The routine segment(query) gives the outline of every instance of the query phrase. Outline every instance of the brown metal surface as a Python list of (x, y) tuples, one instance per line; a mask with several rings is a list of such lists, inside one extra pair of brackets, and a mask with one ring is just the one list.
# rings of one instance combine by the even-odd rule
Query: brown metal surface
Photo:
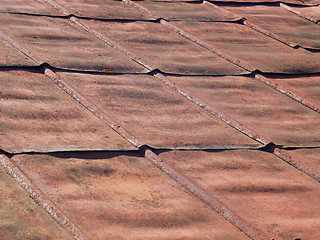
[(222, 11), (209, 5), (205, 3), (197, 2), (186, 2), (180, 1), (182, 2), (172, 1), (158, 1), (146, 0), (144, 1), (138, 1), (137, 4), (143, 7), (148, 10), (151, 14), (156, 16), (159, 18), (161, 17), (167, 20), (184, 20), (207, 21), (233, 21), (238, 19), (233, 16), (229, 16)]
[(246, 71), (238, 67), (193, 43), (166, 28), (159, 23), (147, 22), (129, 22), (125, 23), (113, 22), (105, 22), (91, 21), (87, 20), (86, 24), (101, 33), (105, 35), (118, 44), (136, 55), (149, 65), (154, 69), (157, 68), (165, 72), (183, 74), (198, 74), (202, 75), (209, 74), (217, 75), (222, 74), (237, 74), (246, 73)]
[(295, 7), (283, 5), (281, 5), (281, 6), (294, 13), (311, 21), (315, 23), (320, 23), (320, 6), (308, 7)]
[(26, 66), (37, 66), (38, 64), (15, 48), (6, 41), (0, 37), (0, 65), (1, 67), (10, 66), (21, 66), (19, 67)]
[(320, 227), (320, 219), (319, 215), (320, 207), (318, 203), (320, 199), (320, 190), (319, 183), (289, 165), (273, 155), (265, 152), (248, 150), (235, 150), (231, 151), (206, 152), (204, 151), (173, 151), (161, 153), (160, 157), (166, 161), (193, 181), (209, 192), (245, 220), (250, 221), (253, 226), (263, 231), (275, 239), (293, 239), (297, 238), (306, 239), (316, 239), (320, 238), (320, 234), (318, 230)]
[(83, 108), (75, 102), (49, 79), (45, 76), (41, 74), (22, 71), (0, 71), (0, 95), (1, 101), (0, 110), (1, 114), (0, 127), (0, 148), (9, 152), (39, 151), (84, 150), (126, 150), (135, 148), (105, 124), (88, 111)]
[(109, 116), (116, 121), (130, 133), (139, 139), (142, 144), (147, 144), (157, 148), (164, 147), (171, 148), (182, 147), (191, 148), (195, 147), (208, 148), (225, 148), (239, 146), (259, 146), (259, 144), (220, 121), (205, 111), (163, 84), (157, 79), (153, 77), (145, 75), (94, 75), (70, 73), (62, 73), (57, 73), (81, 94), (100, 108)]
[(23, 13), (39, 14), (50, 15), (61, 15), (61, 13), (49, 5), (44, 2), (43, 0), (1, 0), (0, 11), (1, 12)]
[(192, 195), (187, 194), (183, 188), (167, 176), (145, 159), (134, 153), (122, 153), (110, 152), (101, 154), (85, 153), (76, 155), (72, 154), (64, 154), (56, 157), (45, 155), (20, 155), (14, 157), (14, 161), (18, 163), (20, 167), (61, 210), (81, 229), (92, 239), (141, 239), (247, 239), (247, 237)]
[(237, 120), (254, 131), (258, 134), (267, 138), (277, 144), (289, 146), (320, 146), (320, 118), (319, 114), (311, 110), (269, 87), (252, 78), (232, 76), (224, 77), (169, 77), (180, 86), (187, 91), (192, 93), (201, 99)]
[(107, 71), (112, 72), (146, 72), (146, 69), (123, 54), (92, 36), (84, 30), (72, 23), (66, 19), (47, 17), (30, 16), (10, 14), (0, 14), (0, 31), (6, 34), (19, 44), (23, 46), (28, 52), (28, 54), (39, 62), (45, 62), (55, 67), (70, 69)]
[[(217, 1), (219, 3), (224, 2), (229, 3), (227, 2), (236, 3), (255, 3), (263, 5), (265, 3), (273, 3), (278, 2), (280, 1), (276, 0), (225, 0), (221, 1)], [(302, 6), (304, 5), (308, 6), (317, 5), (320, 3), (319, 0), (281, 0), (280, 2), (285, 3), (291, 4), (302, 5)], [(209, 1), (214, 3), (216, 2), (215, 0), (211, 0)], [(175, 0), (170, 0), (173, 1)]]
[(1, 201), (0, 214), (1, 218), (0, 225), (0, 239), (12, 240), (17, 239), (72, 239), (46, 212), (37, 205), (32, 200), (2, 168), (0, 168), (0, 197)]
[(294, 49), (260, 33), (253, 30), (246, 26), (234, 23), (204, 22), (177, 22), (174, 24), (183, 30), (191, 34), (224, 52), (229, 55), (242, 61), (255, 68), (265, 72), (292, 73), (292, 74), (318, 72), (320, 71), (320, 58), (316, 55), (311, 54), (306, 51), (298, 49)]
[(316, 25), (313, 23), (279, 6), (263, 6), (258, 5), (254, 6), (232, 7), (226, 7), (226, 9), (230, 11), (245, 17), (248, 21), (260, 27), (277, 35), (295, 43), (303, 47), (318, 49), (320, 49), (320, 25)]
[(58, 4), (68, 10), (70, 13), (78, 16), (95, 18), (112, 19), (133, 19), (137, 20), (146, 19), (153, 19), (137, 9), (126, 4), (121, 1), (107, 0), (74, 0), (70, 1), (64, 0), (53, 0)]
[(296, 76), (290, 77), (282, 76), (284, 77), (272, 78), (271, 79), (272, 81), (276, 83), (281, 87), (289, 91), (314, 104), (319, 108), (320, 108), (320, 87), (319, 83), (320, 79), (320, 76)]

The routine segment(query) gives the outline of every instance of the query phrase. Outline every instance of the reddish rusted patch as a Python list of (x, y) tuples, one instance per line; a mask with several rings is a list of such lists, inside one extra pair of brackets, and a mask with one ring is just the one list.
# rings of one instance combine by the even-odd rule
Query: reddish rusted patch
[(317, 239), (320, 237), (319, 233), (320, 221), (319, 214), (320, 208), (318, 203), (320, 199), (320, 189), (317, 182), (308, 176), (300, 172), (272, 154), (258, 151), (244, 150), (236, 150), (234, 151), (173, 151), (160, 154), (160, 157), (166, 161), (183, 174), (210, 193), (242, 218), (275, 239), (293, 239), (297, 237), (304, 239)]

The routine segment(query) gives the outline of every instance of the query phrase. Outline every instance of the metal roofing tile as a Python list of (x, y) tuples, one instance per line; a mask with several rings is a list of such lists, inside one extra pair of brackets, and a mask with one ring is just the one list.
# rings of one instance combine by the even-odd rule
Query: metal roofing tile
[(72, 73), (64, 73), (62, 72), (58, 74), (80, 93), (100, 108), (109, 116), (116, 121), (130, 133), (139, 139), (142, 143), (158, 148), (195, 147), (226, 148), (232, 146), (259, 146), (259, 144), (220, 121), (199, 107), (190, 102), (181, 95), (172, 90), (155, 78), (147, 75), (92, 75)]
[(89, 20), (84, 22), (92, 28), (105, 35), (118, 44), (125, 48), (145, 61), (153, 68), (158, 68), (165, 72), (183, 74), (198, 74), (202, 75), (211, 74), (217, 75), (221, 74), (225, 74), (229, 75), (245, 73), (246, 71), (230, 63), (225, 60), (178, 35), (159, 23), (151, 22), (114, 22), (102, 22)]
[(181, 87), (187, 91), (192, 93), (211, 105), (230, 116), (251, 129), (260, 135), (267, 138), (276, 144), (290, 146), (320, 146), (320, 115), (313, 111), (294, 101), (286, 96), (263, 84), (252, 78), (236, 76), (229, 76), (225, 77), (169, 77)]
[(58, 207), (76, 225), (91, 239), (105, 239), (107, 235), (109, 239), (248, 239), (246, 236), (216, 213), (210, 209), (195, 197), (186, 193), (181, 186), (137, 153), (121, 153), (110, 152), (106, 153), (84, 153), (77, 155), (72, 154), (68, 155), (64, 154), (56, 157), (47, 155), (17, 155), (12, 158), (19, 166)]
[(110, 128), (91, 113), (83, 108), (72, 100), (68, 95), (57, 87), (52, 81), (42, 74), (19, 71), (0, 71), (0, 95), (1, 101), (0, 110), (1, 114), (0, 123), (0, 148), (8, 152), (41, 151), (80, 150), (106, 150), (104, 149), (117, 150), (134, 149), (134, 147), (117, 134)]
[(199, 39), (208, 43), (225, 53), (242, 61), (264, 72), (293, 73), (303, 73), (320, 72), (320, 58), (308, 52), (301, 49), (294, 49), (279, 42), (260, 33), (255, 31), (247, 26), (235, 23), (207, 22), (175, 22), (175, 25)]
[(320, 218), (319, 214), (320, 208), (320, 187), (316, 181), (271, 154), (260, 151), (242, 150), (235, 150), (233, 151), (205, 152), (206, 151), (171, 151), (160, 154), (161, 159), (166, 161), (179, 171), (201, 187), (210, 193), (246, 221), (248, 221), (255, 227), (261, 230), (275, 239), (293, 239), (297, 238), (306, 239), (319, 239)]
[(318, 148), (306, 148), (304, 149), (282, 150), (282, 151), (288, 154), (291, 158), (300, 163), (304, 163), (302, 164), (307, 168), (311, 169), (315, 174), (318, 179), (320, 178), (320, 149)]
[(280, 5), (283, 7), (309, 20), (319, 24), (320, 22), (320, 6), (308, 7), (296, 7)]
[[(279, 3), (279, 2), (291, 4), (301, 5), (305, 5), (307, 6), (312, 5), (316, 5), (320, 3), (319, 0), (280, 0), (282, 1), (276, 0), (223, 0), (221, 1), (221, 0), (216, 2), (218, 2), (218, 4), (221, 4), (222, 2), (231, 3), (241, 4), (242, 3), (246, 4), (247, 3), (256, 3), (262, 5), (268, 3)], [(216, 0), (211, 0), (209, 1), (215, 3), (216, 1)]]
[(295, 14), (279, 6), (263, 6), (258, 5), (258, 6), (229, 7), (226, 8), (234, 13), (239, 14), (247, 19), (252, 23), (260, 27), (277, 35), (295, 43), (303, 47), (310, 48), (320, 49), (320, 25), (317, 25), (307, 20), (302, 18)]
[(3, 239), (72, 239), (54, 220), (29, 197), (5, 171), (0, 167), (0, 197), (1, 201), (0, 214), (1, 218), (0, 229), (0, 238)]
[(320, 76), (301, 76), (289, 77), (283, 76), (285, 77), (272, 78), (272, 81), (278, 84), (282, 88), (294, 94), (295, 94), (305, 100), (317, 105), (320, 109), (320, 86), (319, 82), (320, 80)]
[(146, 69), (112, 47), (100, 41), (81, 28), (72, 23), (67, 19), (9, 14), (0, 14), (0, 30), (6, 34), (30, 52), (26, 53), (31, 56), (41, 63), (46, 62), (55, 67), (70, 69), (91, 70), (96, 70), (101, 71), (105, 69), (115, 72), (146, 72)]
[(233, 16), (225, 14), (224, 12), (212, 6), (210, 6), (206, 3), (196, 2), (186, 2), (180, 1), (182, 2), (172, 1), (160, 1), (147, 0), (143, 1), (139, 1), (138, 4), (147, 9), (151, 13), (159, 18), (161, 17), (167, 20), (184, 20), (207, 21), (232, 21), (240, 19)]
[(10, 66), (15, 66), (19, 67), (24, 66), (35, 66), (40, 65), (16, 49), (6, 41), (4, 39), (0, 38), (0, 65), (1, 67)]
[(75, 0), (69, 1), (71, 0), (55, 0), (55, 2), (65, 8), (71, 13), (78, 16), (98, 18), (109, 19), (133, 19), (137, 20), (146, 19), (152, 19), (147, 14), (121, 1), (117, 0)]
[(0, 11), (1, 12), (23, 13), (39, 14), (50, 15), (61, 15), (61, 13), (60, 12), (44, 2), (43, 0), (1, 0)]

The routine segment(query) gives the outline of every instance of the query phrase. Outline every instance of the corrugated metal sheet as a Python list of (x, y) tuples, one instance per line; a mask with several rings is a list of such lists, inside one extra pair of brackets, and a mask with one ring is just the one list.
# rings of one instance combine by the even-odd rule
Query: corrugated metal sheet
[(279, 6), (265, 6), (258, 5), (254, 6), (232, 7), (225, 7), (230, 11), (245, 17), (249, 21), (262, 28), (288, 40), (295, 43), (308, 48), (320, 49), (320, 25), (315, 25), (314, 23), (302, 18), (291, 12)]
[(224, 74), (237, 74), (246, 73), (246, 71), (215, 55), (180, 36), (158, 23), (150, 22), (129, 22), (125, 23), (111, 22), (85, 21), (92, 28), (105, 35), (118, 44), (130, 51), (149, 64), (153, 69), (157, 68), (167, 73), (188, 74), (198, 74), (202, 75), (211, 74), (215, 75)]
[(25, 48), (31, 56), (41, 63), (46, 62), (53, 66), (68, 69), (91, 70), (97, 70), (99, 71), (106, 70), (110, 72), (146, 72), (146, 69), (123, 54), (117, 51), (112, 47), (100, 41), (86, 32), (86, 31), (77, 26), (66, 19), (48, 17), (28, 16), (22, 15), (0, 14), (0, 22), (3, 26), (0, 27), (0, 31), (4, 32)]
[(259, 82), (253, 78), (232, 76), (224, 77), (169, 77), (183, 88), (199, 97), (210, 104), (237, 120), (257, 133), (267, 138), (277, 144), (289, 146), (320, 146), (320, 118), (319, 114), (301, 105), (293, 100), (269, 87)]
[[(307, 6), (318, 5), (319, 4), (319, 0), (283, 0), (280, 2), (285, 3), (299, 5), (303, 6)], [(217, 1), (218, 3), (223, 2), (240, 3), (259, 3), (263, 5), (265, 3), (279, 3), (279, 1), (277, 0), (262, 0), (264, 1), (258, 0), (225, 0), (221, 1)], [(213, 0), (209, 2), (217, 2)]]
[(245, 235), (207, 207), (193, 196), (186, 193), (184, 189), (146, 160), (135, 153), (125, 154), (110, 152), (109, 153), (70, 155), (66, 154), (59, 157), (40, 155), (20, 155), (14, 157), (14, 161), (18, 163), (20, 167), (63, 212), (73, 221), (86, 232), (91, 239), (140, 239), (249, 239)]
[(22, 71), (11, 71), (7, 72), (0, 71), (0, 97), (1, 101), (0, 108), (1, 115), (0, 124), (0, 148), (9, 152), (15, 152), (36, 151), (40, 152), (55, 151), (80, 150), (107, 150), (105, 149), (115, 150), (134, 149), (134, 147), (116, 133), (109, 127), (91, 113), (76, 103), (64, 92), (60, 89), (48, 78), (41, 74)]
[(1, 202), (0, 213), (1, 217), (0, 226), (0, 239), (5, 239), (72, 239), (58, 224), (25, 193), (22, 189), (18, 187), (15, 181), (10, 177), (6, 173), (1, 167), (0, 170), (0, 194)]
[(153, 77), (144, 75), (94, 75), (70, 73), (66, 73), (60, 72), (59, 75), (73, 86), (78, 91), (90, 101), (97, 105), (113, 119), (114, 119), (130, 133), (139, 139), (143, 144), (147, 144), (159, 148), (193, 147), (216, 148), (225, 148), (239, 146), (259, 146), (259, 144), (220, 121), (205, 111), (193, 104), (183, 97), (163, 84), (157, 79)]
[(306, 239), (318, 239), (320, 236), (320, 220), (318, 212), (320, 211), (319, 200), (320, 192), (319, 183), (298, 171), (292, 167), (271, 154), (259, 151), (243, 150), (238, 150), (234, 151), (207, 152), (203, 151), (171, 151), (160, 154), (161, 158), (167, 161), (174, 167), (217, 198), (245, 220), (249, 221), (256, 227), (262, 230), (274, 239), (293, 239), (297, 238)]
[(285, 8), (286, 8), (300, 16), (312, 21), (319, 24), (320, 18), (320, 6), (308, 7), (301, 7), (285, 6)]
[(294, 49), (251, 29), (246, 26), (234, 23), (222, 23), (216, 22), (212, 23), (202, 22), (179, 22), (174, 24), (176, 25), (185, 31), (208, 43), (229, 55), (235, 58), (240, 59), (251, 66), (264, 72), (291, 73), (291, 74), (306, 73), (319, 72), (320, 66), (320, 61), (318, 56), (299, 49)]
[(15, 1), (9, 0), (1, 0), (0, 11), (1, 12), (23, 13), (37, 14), (52, 15), (62, 15), (59, 11), (47, 4), (42, 0), (13, 0)]

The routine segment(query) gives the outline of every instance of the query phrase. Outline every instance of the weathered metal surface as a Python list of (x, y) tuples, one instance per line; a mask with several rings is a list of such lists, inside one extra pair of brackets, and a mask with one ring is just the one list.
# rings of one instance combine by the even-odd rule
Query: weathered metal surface
[(279, 6), (263, 6), (257, 5), (259, 6), (228, 7), (227, 8), (228, 10), (235, 13), (245, 17), (248, 21), (258, 26), (279, 36), (297, 44), (303, 47), (309, 48), (320, 49), (320, 25), (317, 25)]
[(210, 148), (225, 148), (237, 146), (259, 146), (259, 143), (254, 141), (220, 121), (199, 107), (189, 101), (153, 77), (145, 75), (93, 75), (62, 72), (58, 74), (81, 94), (96, 105), (109, 116), (116, 121), (130, 133), (139, 139), (142, 144), (146, 144), (158, 148), (162, 147), (169, 148), (182, 147), (191, 148), (195, 147)]
[(211, 74), (215, 75), (224, 74), (228, 74), (226, 75), (245, 73), (246, 71), (238, 67), (193, 43), (166, 28), (159, 23), (149, 22), (129, 22), (125, 23), (113, 22), (105, 22), (91, 21), (87, 20), (86, 24), (101, 33), (105, 35), (118, 44), (136, 55), (153, 68), (157, 68), (165, 72), (183, 74), (198, 74), (202, 75)]
[(146, 72), (146, 69), (112, 47), (100, 41), (81, 28), (72, 23), (66, 19), (47, 17), (30, 16), (11, 14), (0, 14), (0, 31), (4, 32), (27, 50), (29, 55), (41, 62), (46, 62), (55, 67), (70, 69), (107, 71), (112, 72)]
[(286, 90), (290, 91), (291, 93), (295, 94), (303, 99), (308, 101), (314, 104), (319, 108), (320, 108), (320, 86), (319, 82), (320, 80), (320, 76), (294, 76), (290, 77), (284, 76), (283, 77), (273, 78), (271, 78), (272, 81), (276, 83), (281, 87)]
[(137, 20), (146, 19), (154, 19), (143, 12), (121, 1), (107, 0), (75, 0), (71, 1), (63, 0), (53, 0), (58, 4), (68, 10), (72, 14), (83, 17), (99, 18), (108, 19), (133, 19)]
[(260, 33), (253, 30), (246, 26), (234, 23), (208, 22), (175, 22), (175, 25), (179, 27), (183, 30), (195, 36), (199, 39), (208, 43), (229, 55), (242, 61), (255, 68), (265, 72), (292, 73), (292, 74), (318, 72), (320, 71), (320, 58), (317, 56), (300, 49), (294, 49)]
[(0, 38), (0, 65), (1, 67), (10, 66), (15, 66), (19, 67), (26, 66), (37, 66), (38, 64), (16, 49), (6, 41), (4, 39)]
[(183, 89), (197, 96), (201, 99), (237, 120), (257, 133), (257, 134), (267, 138), (276, 144), (290, 146), (320, 146), (320, 115), (317, 113), (284, 95), (252, 78), (236, 76), (228, 76), (224, 77), (169, 77)]
[(315, 23), (320, 23), (320, 6), (308, 7), (295, 7), (284, 5), (282, 4), (281, 6), (294, 13), (311, 21)]
[(61, 210), (83, 231), (92, 239), (145, 239), (248, 239), (245, 235), (205, 205), (195, 197), (186, 193), (179, 184), (174, 181), (137, 153), (105, 152), (107, 153), (98, 153), (62, 154), (54, 156), (42, 155), (22, 155), (16, 156), (12, 159), (18, 163), (20, 167)]
[[(209, 1), (213, 3), (218, 2), (216, 3), (220, 4), (223, 2), (230, 4), (230, 3), (234, 4), (251, 3), (261, 4), (262, 5), (266, 3), (279, 3), (279, 2), (291, 4), (299, 5), (303, 6), (304, 5), (308, 6), (317, 5), (320, 3), (319, 0), (280, 0), (282, 1), (274, 0), (227, 0), (219, 1), (211, 0)], [(175, 0), (170, 0), (173, 1)]]
[(307, 169), (311, 169), (317, 179), (320, 179), (320, 148), (309, 148), (304, 149), (283, 150), (282, 151), (296, 161), (302, 163)]
[(233, 16), (225, 14), (224, 12), (216, 8), (205, 3), (197, 2), (160, 1), (145, 0), (147, 1), (140, 1), (136, 3), (148, 10), (151, 14), (156, 16), (159, 18), (161, 17), (167, 20), (185, 20), (206, 21), (232, 21), (240, 19)]
[(134, 147), (121, 137), (105, 124), (91, 113), (76, 103), (65, 93), (60, 89), (49, 79), (45, 76), (41, 74), (22, 71), (0, 71), (0, 96), (1, 100), (0, 109), (1, 114), (0, 125), (0, 148), (9, 152), (40, 151), (79, 150), (106, 150), (104, 149), (117, 150), (134, 149)]
[(0, 194), (1, 202), (0, 213), (1, 217), (0, 226), (0, 238), (8, 240), (19, 239), (72, 239), (46, 212), (37, 205), (33, 201), (17, 184), (12, 178), (8, 176), (4, 170), (0, 167)]
[(249, 221), (253, 226), (261, 230), (275, 239), (293, 239), (297, 238), (306, 239), (316, 239), (320, 238), (320, 221), (319, 212), (320, 188), (318, 183), (308, 176), (297, 170), (280, 159), (269, 153), (259, 151), (245, 150), (236, 150), (234, 151), (219, 151), (215, 152), (195, 151), (171, 151), (160, 154), (160, 157), (166, 161), (183, 174), (217, 198), (224, 204), (245, 220)]
[(61, 13), (49, 5), (44, 2), (43, 0), (1, 0), (0, 11), (1, 12), (23, 13), (39, 14), (50, 15), (61, 15)]

